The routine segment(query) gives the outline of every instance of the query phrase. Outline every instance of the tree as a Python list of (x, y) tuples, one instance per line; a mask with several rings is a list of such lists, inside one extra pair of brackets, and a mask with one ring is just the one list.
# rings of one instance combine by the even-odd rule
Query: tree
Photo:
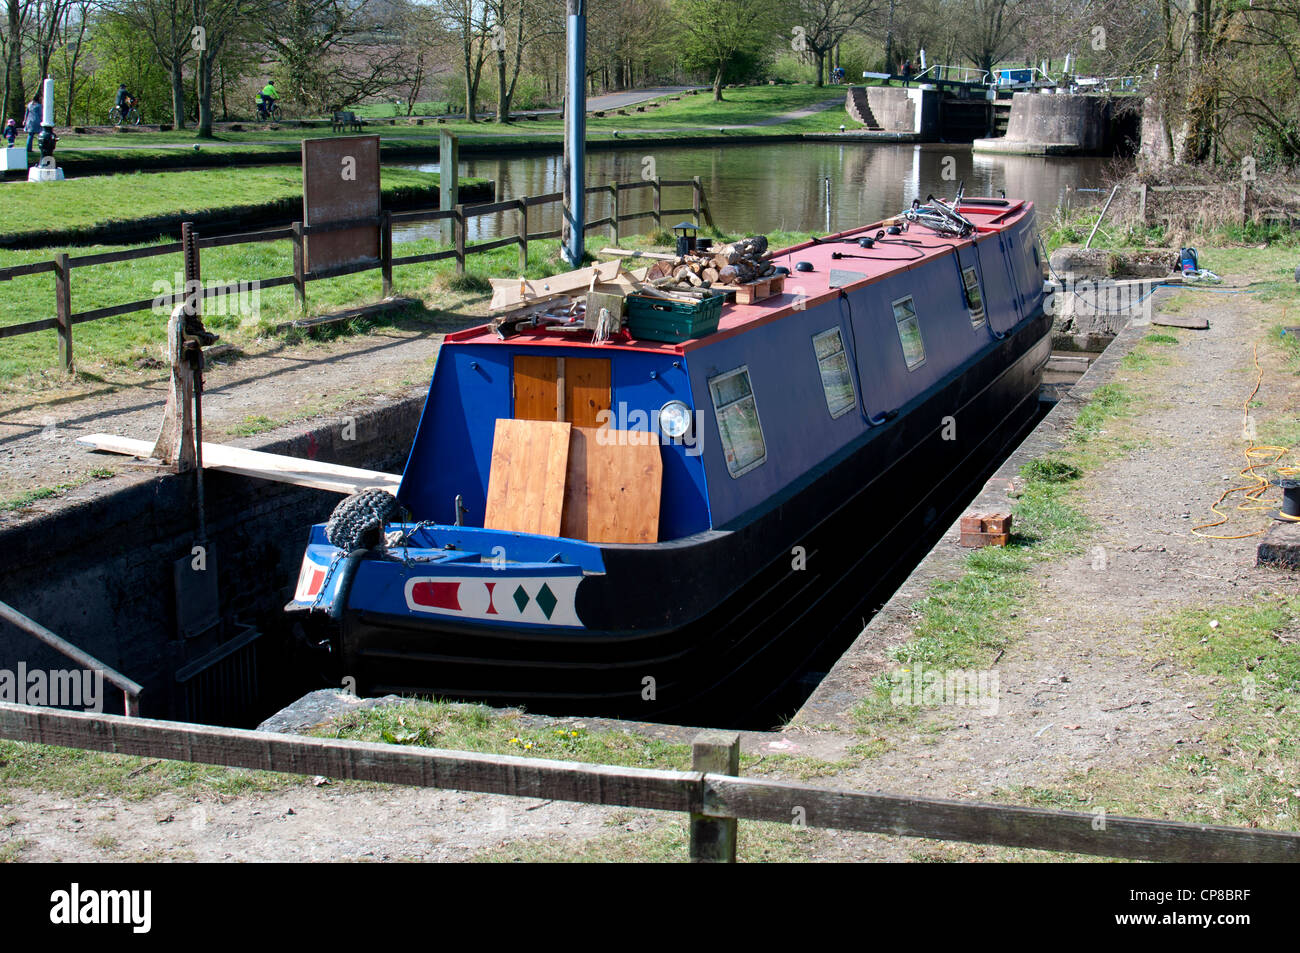
[(863, 25), (876, 10), (878, 0), (795, 0), (792, 14), (797, 24), (803, 28), (803, 36), (807, 49), (814, 57), (817, 69), (815, 85), (819, 87), (824, 85), (828, 55), (850, 31)]
[(1026, 0), (966, 0), (956, 14), (954, 24), (958, 38), (958, 50), (981, 69), (991, 72), (997, 63), (1019, 48), (1022, 39), (1021, 30), (1026, 11)]
[(523, 61), (526, 48), (544, 37), (564, 34), (564, 25), (553, 8), (557, 5), (534, 0), (485, 0), (491, 20), (489, 47), (494, 51), (498, 93), (496, 122), (502, 123), (509, 122), (510, 109)]
[(230, 40), (247, 30), (250, 23), (261, 22), (266, 6), (263, 0), (191, 0), (194, 10), (194, 24), (190, 45), (195, 54), (194, 84), (196, 97), (199, 101), (199, 136), (212, 139), (212, 83), (216, 65)]
[(713, 75), (713, 99), (722, 102), (722, 87), (730, 69), (758, 56), (768, 45), (771, 31), (771, 7), (762, 0), (675, 0), (671, 9), (680, 44), (683, 65), (688, 69), (706, 70)]
[(490, 39), (492, 34), (487, 6), (475, 0), (437, 0), (435, 5), (448, 32), (455, 37), (459, 52), (465, 93), (466, 117), (471, 123), (477, 121), (477, 100), (483, 69), (490, 51)]
[(266, 38), (284, 74), (283, 81), (290, 98), (315, 110), (334, 111), (395, 87), (404, 74), (402, 24), (408, 8), (402, 0), (370, 0), (366, 4), (342, 0), (273, 0), (265, 5)]
[(110, 0), (112, 13), (147, 38), (170, 77), (173, 122), (176, 129), (185, 129), (186, 121), (184, 67), (193, 52), (194, 28), (191, 0)]

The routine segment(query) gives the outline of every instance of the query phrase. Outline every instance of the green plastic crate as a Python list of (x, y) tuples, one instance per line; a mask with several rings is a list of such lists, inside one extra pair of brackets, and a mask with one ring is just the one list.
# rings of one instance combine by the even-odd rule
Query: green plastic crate
[(627, 327), (634, 338), (670, 343), (677, 343), (711, 334), (717, 330), (725, 295), (714, 295), (697, 302), (682, 302), (630, 294), (627, 299)]

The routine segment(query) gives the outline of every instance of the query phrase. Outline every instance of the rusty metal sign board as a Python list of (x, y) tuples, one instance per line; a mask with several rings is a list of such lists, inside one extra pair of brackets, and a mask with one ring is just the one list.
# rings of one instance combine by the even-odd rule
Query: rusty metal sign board
[[(379, 156), (379, 135), (302, 140), (303, 196), (303, 223), (309, 227), (379, 216), (381, 208)], [(380, 232), (378, 224), (313, 235), (306, 237), (306, 267), (308, 271), (319, 271), (378, 260), (380, 253)]]

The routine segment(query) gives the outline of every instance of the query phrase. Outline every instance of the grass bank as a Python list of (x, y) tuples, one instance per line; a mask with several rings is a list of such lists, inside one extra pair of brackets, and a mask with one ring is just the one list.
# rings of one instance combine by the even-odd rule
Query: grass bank
[[(395, 267), (394, 293), (416, 299), (419, 304), (403, 313), (379, 319), (367, 318), (309, 333), (323, 337), (369, 332), (391, 323), (414, 333), (446, 331), (481, 319), (487, 298), (472, 297), (488, 277), (518, 277), (517, 248), (507, 247), (469, 257), (466, 276), (456, 277), (452, 260)], [(137, 312), (75, 325), (74, 344), (78, 376), (93, 380), (126, 379), (143, 371), (156, 378), (161, 367), (166, 317), (162, 310)], [(276, 330), (277, 326), (302, 317), (290, 286), (216, 300), (205, 309), (205, 324), (238, 350), (265, 348), (268, 342), (293, 343), (309, 332)], [(171, 289), (184, 267), (179, 253), (133, 262), (110, 263), (72, 270), (72, 307), (75, 312), (148, 298)], [(4, 339), (0, 344), (0, 393), (46, 388), (68, 381), (57, 367), (57, 335), (51, 330)], [(288, 240), (204, 249), (203, 278), (210, 285), (275, 277), (292, 273), (292, 246)], [(49, 317), (54, 307), (54, 284), (51, 274), (18, 277), (0, 287), (0, 327)], [(318, 315), (377, 301), (382, 297), (378, 270), (308, 283), (309, 314)], [(565, 270), (557, 240), (531, 241), (527, 277), (540, 278)], [(6, 252), (3, 264), (48, 260), (56, 249), (45, 248)], [(425, 254), (445, 247), (432, 238), (397, 244), (397, 255)], [(667, 233), (626, 237), (624, 247), (661, 248), (672, 240)], [(771, 233), (769, 239), (778, 247), (806, 240), (806, 233)], [(114, 246), (82, 248), (86, 254), (142, 246)], [(455, 312), (448, 311), (450, 299), (456, 301)]]
[[(301, 216), (302, 172), (296, 168), (271, 166), (239, 169), (219, 169), (150, 174), (137, 173), (68, 180), (53, 187), (7, 186), (1, 191), (6, 215), (0, 230), (0, 245), (31, 248), (43, 245), (82, 244), (97, 240), (112, 240), (115, 234), (151, 229), (155, 235), (186, 219), (200, 224), (222, 222), (228, 230), (262, 221), (285, 220)], [(439, 185), (439, 174), (387, 168), (380, 175), (385, 207), (421, 202), (436, 204)], [(459, 183), (463, 194), (487, 200), (485, 180), (471, 179)], [(12, 263), (7, 255), (0, 255), (0, 265)]]
[[(626, 140), (681, 141), (703, 138), (713, 141), (719, 135), (766, 136), (835, 131), (844, 120), (844, 110), (835, 108), (810, 116), (781, 121), (782, 116), (844, 95), (843, 88), (796, 85), (743, 87), (724, 91), (724, 102), (714, 102), (710, 94), (677, 94), (587, 117), (588, 147), (606, 148)], [(298, 161), (301, 139), (330, 136), (329, 129), (282, 125), (274, 128), (243, 124), (240, 130), (223, 129), (212, 139), (199, 139), (189, 130), (163, 132), (138, 130), (106, 133), (63, 133), (57, 159), (71, 173), (168, 168), (174, 166), (245, 164), (249, 162)], [(381, 135), (381, 156), (389, 162), (436, 153), (439, 134), (445, 130), (460, 136), (463, 154), (526, 150), (554, 151), (562, 145), (563, 125), (559, 115), (506, 123), (424, 119), (376, 118), (363, 131)]]

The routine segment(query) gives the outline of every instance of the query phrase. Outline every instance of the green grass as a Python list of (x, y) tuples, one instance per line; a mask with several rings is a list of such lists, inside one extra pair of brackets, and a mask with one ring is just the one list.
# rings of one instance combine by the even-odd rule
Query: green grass
[(577, 723), (540, 727), (527, 727), (518, 713), (495, 711), (485, 706), (456, 704), (434, 701), (408, 701), (400, 704), (364, 709), (341, 716), (316, 733), (329, 737), (480, 752), (638, 767), (686, 770), (690, 762), (690, 747), (630, 733), (591, 731)]
[[(159, 173), (137, 173), (70, 179), (53, 188), (3, 187), (5, 216), (3, 235), (51, 243), (73, 240), (80, 234), (99, 227), (150, 220), (160, 222), (179, 222), (192, 215), (217, 213), (234, 220), (247, 213), (282, 212), (285, 217), (301, 217), (302, 172), (288, 165)], [(436, 204), (439, 174), (387, 168), (382, 171), (382, 191), (387, 205), (411, 196), (426, 195)], [(8, 253), (0, 253), (0, 264), (10, 264)], [(482, 180), (469, 180), (466, 185), (478, 185)]]
[[(710, 92), (659, 98), (657, 108), (644, 103), (645, 112), (637, 112), (637, 105), (626, 107), (627, 116), (611, 110), (603, 117), (588, 116), (589, 141), (609, 140), (616, 129), (620, 139), (641, 138), (656, 141), (715, 135), (720, 126), (751, 125), (827, 100), (844, 97), (844, 88), (805, 85), (763, 86), (724, 90), (724, 102), (714, 103)], [(64, 134), (58, 153), (60, 164), (74, 171), (79, 163), (117, 164), (137, 168), (163, 163), (201, 161), (219, 163), (250, 155), (291, 160), (298, 156), (300, 139), (331, 136), (327, 128), (284, 125), (272, 130), (248, 124), (239, 132), (222, 129), (213, 139), (198, 140), (192, 130), (161, 132), (135, 129), (104, 134)], [(383, 136), (381, 155), (387, 162), (434, 148), (441, 130), (455, 133), (467, 145), (480, 150), (495, 145), (531, 144), (556, 149), (562, 140), (563, 125), (559, 115), (530, 120), (517, 119), (509, 123), (427, 120), (419, 126), (403, 117), (391, 117), (392, 107), (382, 104), (371, 110), (380, 119), (395, 119), (394, 123), (378, 122), (365, 129)], [(736, 131), (736, 135), (776, 135), (837, 130), (847, 114), (840, 108), (802, 119)], [(190, 154), (194, 143), (199, 142), (201, 160)]]
[[(912, 607), (916, 616), (910, 639), (888, 653), (895, 668), (875, 678), (871, 690), (850, 713), (858, 730), (869, 735), (885, 726), (912, 723), (922, 709), (917, 705), (899, 705), (893, 697), (897, 685), (917, 666), (927, 670), (986, 670), (1010, 643), (1017, 618), (1032, 584), (1029, 572), (1039, 562), (1080, 551), (1093, 524), (1071, 500), (1078, 481), (1113, 450), (1102, 438), (1109, 423), (1130, 413), (1132, 398), (1122, 385), (1112, 384), (1098, 388), (1077, 416), (1064, 445), (1057, 453), (1028, 462), (1020, 471), (1024, 483), (1013, 509), (1012, 537), (1007, 547), (984, 547), (966, 555), (961, 576), (932, 584), (927, 596)], [(887, 749), (888, 739), (879, 735), (876, 740), (881, 751)]]
[(1188, 822), (1238, 825), (1290, 831), (1300, 830), (1300, 640), (1300, 597), (1278, 592), (1246, 605), (1203, 607), (1180, 610), (1149, 625), (1174, 661), (1198, 676), (1212, 700), (1210, 708), (1199, 707), (1205, 722), (1200, 745), (1194, 749), (1179, 748), (1169, 759), (1142, 766), (1077, 772), (1056, 788), (1015, 788), (1004, 794), (1016, 803), (1076, 810), (1103, 808), (1114, 814), (1173, 818)]
[[(518, 249), (505, 247), (469, 257), (466, 275), (456, 278), (452, 260), (395, 267), (394, 293), (417, 298), (422, 303), (404, 312), (301, 331), (275, 331), (275, 327), (302, 317), (290, 285), (261, 291), (256, 297), (217, 299), (206, 307), (204, 319), (208, 327), (237, 348), (266, 348), (293, 344), (306, 337), (322, 341), (390, 326), (416, 332), (443, 332), (481, 322), (481, 316), (466, 311), (462, 297), (486, 291), (488, 277), (518, 277)], [(157, 363), (163, 349), (166, 315), (143, 311), (75, 325), (74, 352), (79, 375), (104, 378), (114, 386), (135, 381), (142, 367)], [(89, 266), (72, 271), (72, 305), (74, 312), (148, 298), (171, 289), (184, 267), (179, 253), (138, 261)], [(292, 245), (290, 240), (204, 249), (202, 255), (204, 281), (213, 284), (282, 276), (292, 273)], [(0, 390), (23, 390), (66, 381), (57, 367), (57, 336), (50, 330), (7, 338), (0, 349)], [(49, 317), (55, 300), (51, 274), (18, 277), (0, 285), (0, 327)], [(308, 283), (309, 314), (316, 315), (377, 301), (381, 290), (378, 270)], [(542, 278), (564, 270), (558, 240), (530, 241), (527, 278)], [(5, 265), (50, 260), (55, 249), (33, 249), (4, 253)], [(444, 248), (435, 238), (397, 244), (396, 255), (423, 254)], [(779, 232), (768, 236), (776, 247), (805, 241), (807, 233)], [(654, 248), (650, 236), (626, 236), (620, 244), (630, 248)], [(92, 246), (78, 251), (88, 253), (146, 246)], [(701, 231), (724, 238), (715, 228)]]
[(117, 796), (129, 800), (143, 800), (165, 792), (186, 796), (202, 794), (235, 794), (279, 790), (303, 782), (292, 776), (176, 761), (162, 761), (29, 743), (0, 740), (0, 789), (31, 788), (73, 797), (93, 795)]

